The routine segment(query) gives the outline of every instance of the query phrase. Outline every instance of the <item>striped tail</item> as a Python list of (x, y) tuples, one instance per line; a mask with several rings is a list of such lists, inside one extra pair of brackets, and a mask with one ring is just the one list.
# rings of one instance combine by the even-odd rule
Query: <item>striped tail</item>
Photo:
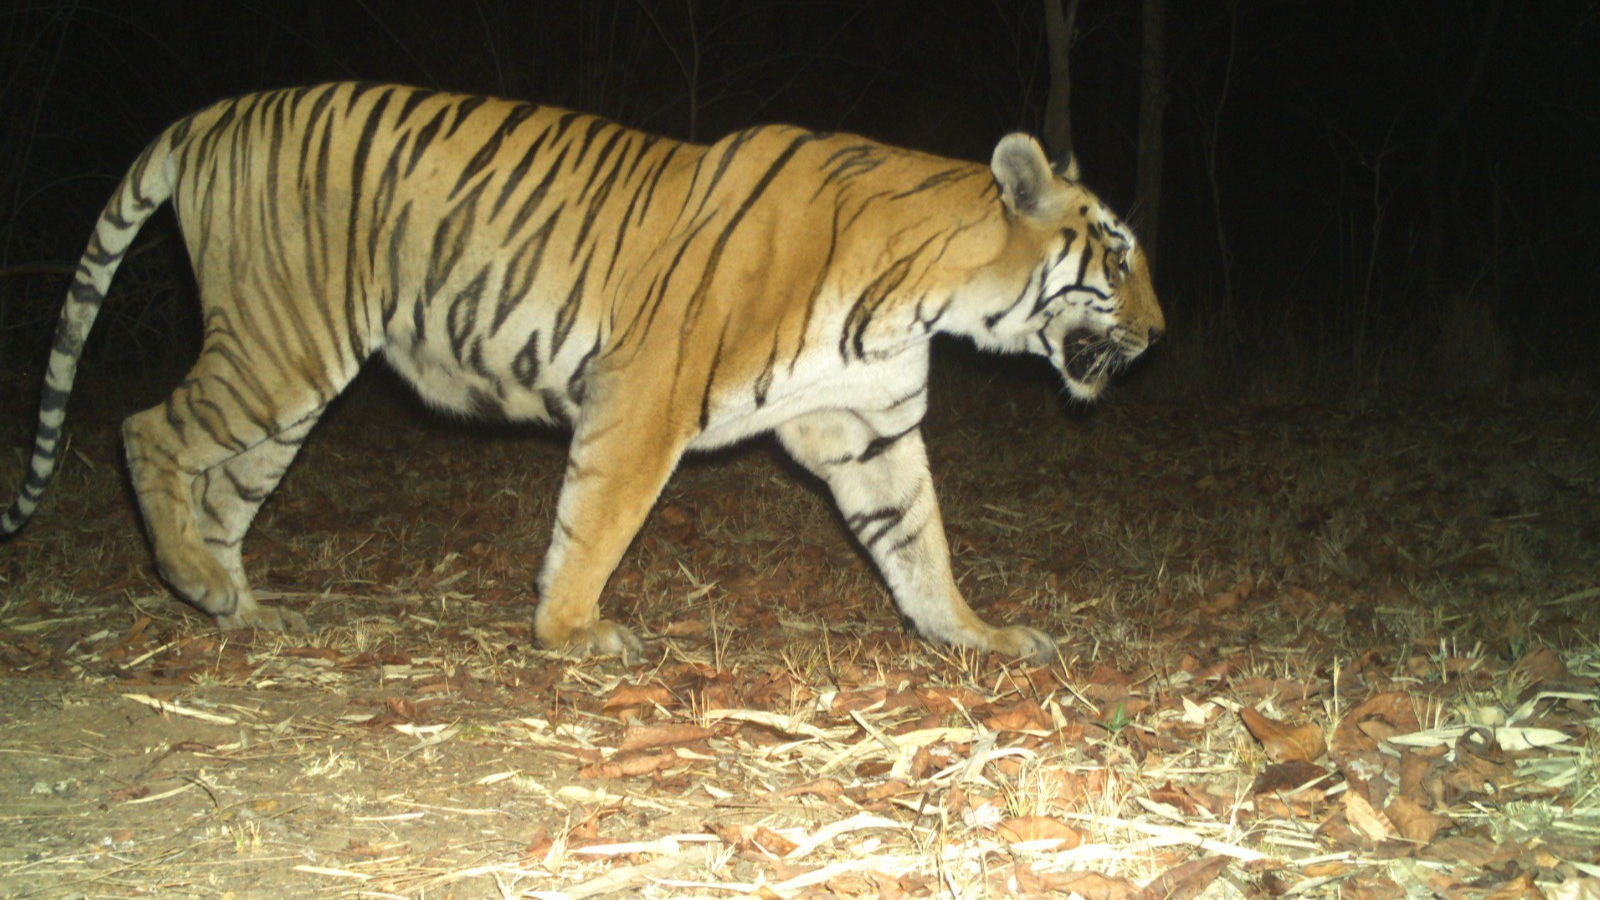
[(117, 269), (141, 226), (172, 193), (171, 167), (167, 165), (170, 149), (181, 143), (189, 122), (184, 120), (148, 146), (128, 172), (100, 216), (77, 270), (60, 314), (43, 387), (39, 421), (30, 467), (16, 500), (0, 517), (0, 538), (19, 531), (36, 510), (56, 468), (68, 400), (84, 344)]

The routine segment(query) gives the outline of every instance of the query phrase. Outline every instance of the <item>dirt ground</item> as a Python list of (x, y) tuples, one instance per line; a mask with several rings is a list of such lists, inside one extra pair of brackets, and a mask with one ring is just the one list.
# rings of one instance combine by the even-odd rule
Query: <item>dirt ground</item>
[[(547, 538), (565, 448), (562, 435), (452, 424), (422, 414), (381, 377), (364, 380), (328, 417), (246, 541), (248, 567), (263, 596), (306, 615), (312, 635), (218, 633), (155, 581), (120, 462), (115, 426), (133, 398), (75, 397), (65, 464), (33, 525), (0, 550), (0, 896), (9, 897), (976, 897), (1600, 897), (1600, 426), (1595, 399), (1572, 394), (1373, 407), (1164, 404), (1135, 389), (1091, 411), (1064, 408), (1043, 370), (985, 368), (957, 358), (938, 378), (926, 434), (959, 573), (972, 604), (991, 621), (1026, 622), (1061, 636), (1059, 662), (1037, 669), (926, 646), (908, 636), (824, 497), (766, 442), (691, 460), (673, 481), (607, 590), (606, 612), (648, 637), (645, 663), (567, 659), (530, 645), (531, 583)], [(19, 482), (34, 415), (21, 398), (0, 403), (0, 486)]]

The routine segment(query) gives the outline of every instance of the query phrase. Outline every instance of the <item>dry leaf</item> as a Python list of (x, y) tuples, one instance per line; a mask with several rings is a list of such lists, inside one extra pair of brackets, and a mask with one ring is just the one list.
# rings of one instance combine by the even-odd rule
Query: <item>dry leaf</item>
[(1531, 873), (1524, 870), (1493, 891), (1482, 895), (1482, 900), (1544, 900), (1545, 895), (1535, 884)]
[(1362, 872), (1341, 885), (1340, 897), (1352, 900), (1401, 900), (1407, 896), (1406, 891), (1392, 879), (1383, 874), (1371, 872)]
[(659, 705), (669, 708), (676, 705), (676, 699), (668, 688), (658, 683), (622, 684), (613, 689), (603, 702), (602, 709), (609, 714), (621, 709)]
[(1420, 844), (1429, 844), (1438, 832), (1453, 823), (1449, 818), (1431, 812), (1415, 801), (1405, 796), (1399, 796), (1385, 808), (1385, 814), (1397, 829), (1400, 835), (1407, 840)]
[(1245, 707), (1240, 710), (1241, 718), (1248, 729), (1261, 743), (1269, 760), (1276, 763), (1311, 762), (1321, 757), (1326, 751), (1326, 744), (1322, 729), (1313, 723), (1308, 723), (1298, 726), (1289, 726), (1268, 718), (1253, 708)]
[(826, 800), (832, 800), (844, 793), (844, 787), (838, 780), (830, 778), (823, 778), (779, 791), (777, 797), (810, 795)]
[(1028, 841), (1053, 840), (1057, 842), (1054, 849), (1062, 850), (1075, 848), (1083, 842), (1083, 835), (1075, 829), (1052, 817), (1035, 815), (1009, 818), (1002, 821), (995, 827), (999, 836), (1008, 843)]
[(1069, 892), (1090, 900), (1127, 900), (1139, 894), (1139, 889), (1129, 881), (1093, 872), (1047, 872), (1036, 874), (1048, 890), (1064, 894)]
[(1352, 755), (1365, 751), (1375, 750), (1383, 737), (1414, 732), (1419, 729), (1416, 707), (1421, 701), (1402, 693), (1392, 692), (1372, 696), (1345, 715), (1335, 730), (1333, 744), (1335, 752), (1341, 755)]
[(579, 777), (612, 779), (644, 775), (664, 770), (681, 762), (672, 750), (660, 750), (652, 752), (618, 753), (609, 760), (584, 766), (579, 771)]
[(1329, 777), (1330, 773), (1322, 767), (1309, 762), (1300, 761), (1269, 765), (1263, 769), (1251, 789), (1252, 794), (1276, 794), (1301, 788), (1315, 781)]
[(1441, 780), (1434, 774), (1434, 760), (1428, 756), (1408, 749), (1401, 755), (1399, 794), (1422, 803), (1430, 801), (1438, 802), (1439, 798), (1430, 787), (1436, 788)]
[(1036, 701), (1024, 699), (1003, 707), (996, 705), (989, 707), (982, 721), (985, 726), (995, 731), (1047, 731), (1052, 729), (1053, 723), (1048, 713)]
[(1562, 659), (1551, 648), (1541, 646), (1519, 660), (1514, 668), (1533, 677), (1535, 683), (1546, 681), (1560, 681), (1571, 677)]
[(1396, 832), (1389, 820), (1377, 811), (1359, 791), (1349, 790), (1344, 793), (1344, 809), (1347, 820), (1352, 828), (1372, 841), (1382, 841), (1394, 836)]
[(759, 856), (772, 857), (782, 857), (795, 850), (798, 844), (764, 826), (747, 824), (730, 824), (706, 823), (707, 830), (729, 845), (741, 851), (755, 851)]
[(701, 726), (685, 723), (646, 725), (632, 723), (626, 729), (619, 747), (619, 751), (625, 752), (664, 746), (687, 744), (706, 739), (714, 735), (716, 731)]
[(1249, 598), (1254, 588), (1254, 581), (1247, 575), (1228, 590), (1215, 596), (1209, 601), (1201, 606), (1199, 610), (1202, 614), (1209, 616), (1233, 611), (1239, 607), (1243, 601)]
[(1186, 862), (1168, 870), (1146, 884), (1139, 896), (1139, 900), (1191, 900), (1196, 897), (1218, 877), (1226, 866), (1229, 859), (1223, 855)]

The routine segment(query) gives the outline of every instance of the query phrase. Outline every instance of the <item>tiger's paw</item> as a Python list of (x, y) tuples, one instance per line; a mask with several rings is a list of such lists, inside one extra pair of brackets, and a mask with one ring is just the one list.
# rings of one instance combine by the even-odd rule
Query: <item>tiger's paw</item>
[(553, 648), (578, 656), (615, 655), (620, 657), (625, 664), (635, 662), (641, 658), (644, 648), (643, 642), (628, 628), (606, 620), (600, 620), (592, 624), (576, 628), (557, 646)]
[(988, 648), (989, 652), (1039, 665), (1049, 664), (1058, 658), (1057, 642), (1049, 634), (1024, 625), (993, 629), (988, 636)]

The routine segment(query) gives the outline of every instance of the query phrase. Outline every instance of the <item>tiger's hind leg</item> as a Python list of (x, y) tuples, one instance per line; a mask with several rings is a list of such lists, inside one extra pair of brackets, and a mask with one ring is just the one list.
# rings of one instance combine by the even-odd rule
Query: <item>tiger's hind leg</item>
[(926, 639), (1043, 663), (1056, 658), (1055, 642), (1048, 634), (1026, 626), (992, 627), (980, 619), (965, 602), (951, 572), (950, 555), (920, 433), (920, 408), (874, 421), (865, 414), (843, 411), (818, 412), (792, 420), (776, 429), (782, 445), (800, 463), (826, 482), (847, 525), (875, 562), (901, 612)]
[(315, 384), (300, 372), (241, 371), (236, 360), (252, 358), (245, 348), (212, 346), (209, 342), (193, 370), (164, 403), (129, 417), (123, 425), (126, 459), (160, 574), (181, 598), (213, 616), (223, 628), (255, 627), (269, 629), (303, 626), (303, 621), (257, 603), (243, 575), (239, 543), (263, 500), (271, 491), (324, 406), (354, 373), (320, 376)]
[(235, 456), (202, 472), (193, 482), (192, 492), (201, 539), (229, 576), (238, 601), (233, 614), (217, 617), (221, 628), (259, 627), (267, 630), (308, 631), (304, 617), (293, 610), (261, 606), (254, 598), (242, 566), (242, 541), (260, 507), (279, 482), (322, 412), (320, 408), (301, 421)]

